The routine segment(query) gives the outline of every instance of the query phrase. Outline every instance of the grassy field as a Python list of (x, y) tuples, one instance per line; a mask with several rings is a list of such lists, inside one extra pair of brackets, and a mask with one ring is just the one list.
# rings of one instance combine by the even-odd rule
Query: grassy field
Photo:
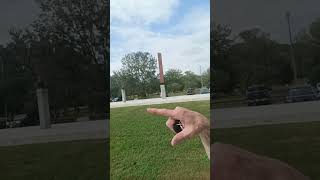
[[(174, 147), (170, 145), (171, 138), (173, 137), (173, 133), (166, 127), (165, 123), (167, 119), (163, 117), (152, 116), (146, 113), (147, 106), (138, 106), (134, 107), (128, 107), (111, 109), (110, 130), (111, 179), (162, 179), (210, 179), (210, 162), (207, 157), (199, 138), (192, 139)], [(209, 105), (209, 101), (202, 101), (200, 102), (172, 103), (172, 104), (153, 105), (149, 107), (166, 108), (173, 108), (177, 106), (181, 106), (187, 108), (200, 112), (209, 117), (210, 112)]]
[(88, 140), (84, 141), (63, 142), (39, 144), (14, 146), (8, 147), (0, 147), (0, 154), (1, 158), (0, 165), (0, 180), (103, 180), (108, 179), (108, 159), (107, 140)]
[(282, 160), (283, 161), (298, 169), (312, 179), (320, 179), (320, 170), (319, 166), (320, 158), (320, 122), (316, 122), (312, 123), (300, 123), (276, 125), (261, 126), (245, 128), (215, 129), (211, 135), (212, 140), (224, 143), (233, 144), (255, 153)]

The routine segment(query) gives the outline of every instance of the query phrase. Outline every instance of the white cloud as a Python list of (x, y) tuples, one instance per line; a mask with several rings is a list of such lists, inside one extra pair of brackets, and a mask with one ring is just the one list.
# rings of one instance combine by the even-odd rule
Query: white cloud
[(122, 39), (119, 41), (111, 41), (111, 64), (110, 62), (111, 73), (121, 67), (121, 58), (128, 53), (138, 51), (146, 51), (151, 53), (156, 57), (158, 52), (162, 53), (164, 69), (165, 71), (172, 68), (180, 69), (183, 71), (190, 70), (196, 73), (199, 73), (200, 64), (203, 70), (210, 67), (210, 11), (199, 8), (195, 8), (188, 13), (176, 24), (171, 26), (162, 33), (152, 31), (148, 25), (130, 24), (132, 23), (126, 24), (111, 25), (111, 36)]
[(111, 22), (119, 21), (124, 23), (149, 24), (155, 22), (163, 22), (168, 21), (172, 14), (175, 7), (179, 6), (179, 0), (165, 0), (167, 1), (159, 0), (110, 0), (110, 6)]

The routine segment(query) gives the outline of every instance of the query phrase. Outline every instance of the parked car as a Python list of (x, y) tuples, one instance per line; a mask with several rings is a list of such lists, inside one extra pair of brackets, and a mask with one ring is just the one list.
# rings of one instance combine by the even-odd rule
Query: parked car
[[(37, 111), (36, 109), (28, 113), (27, 114), (26, 118), (23, 119), (21, 123), (21, 126), (25, 127), (28, 126), (35, 126), (40, 124), (39, 117), (38, 109)], [(52, 120), (53, 120), (52, 116), (51, 119)]]
[(122, 97), (116, 97), (112, 99), (112, 102), (115, 102), (122, 101)]
[(0, 117), (0, 129), (2, 129), (6, 128), (6, 117)]
[(320, 82), (316, 84), (317, 92), (319, 95), (320, 93)]
[(216, 93), (213, 89), (210, 93), (211, 95), (211, 99), (215, 99), (216, 97)]
[(17, 114), (19, 115), (15, 115), (13, 119), (14, 120), (8, 121), (6, 123), (6, 127), (9, 128), (13, 128), (22, 127), (22, 122), (26, 120), (27, 116), (27, 114)]
[(248, 87), (246, 92), (247, 98), (248, 107), (249, 106), (256, 105), (260, 105), (271, 104), (271, 89), (267, 87), (264, 85), (253, 85)]
[(200, 94), (206, 94), (210, 93), (210, 90), (208, 88), (204, 87), (200, 89)]
[(187, 91), (187, 95), (191, 95), (195, 94), (195, 93), (193, 88), (188, 88)]
[(287, 99), (286, 97), (286, 102), (291, 103), (291, 102), (295, 102), (310, 101), (317, 100), (319, 99), (319, 95), (317, 94), (316, 89), (309, 85), (304, 86), (294, 87), (293, 87), (289, 89)]

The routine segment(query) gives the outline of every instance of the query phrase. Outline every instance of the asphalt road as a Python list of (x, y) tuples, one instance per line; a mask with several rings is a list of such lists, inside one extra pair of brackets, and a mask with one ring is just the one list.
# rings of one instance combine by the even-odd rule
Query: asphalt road
[(38, 126), (24, 127), (18, 128), (4, 129), (0, 129), (0, 146), (8, 146), (26, 144), (43, 143), (61, 141), (83, 140), (94, 139), (103, 139), (108, 137), (108, 120), (97, 120), (95, 121), (90, 121), (69, 123), (59, 124), (53, 124), (50, 129), (42, 129)]
[(310, 101), (306, 102), (283, 104), (277, 104), (260, 106), (240, 107), (233, 108), (213, 109), (211, 112), (211, 122), (212, 128), (222, 128), (243, 127), (272, 124), (288, 123), (305, 122), (320, 121), (320, 101)]
[(114, 108), (132, 106), (140, 106), (145, 105), (160, 104), (169, 103), (182, 102), (195, 101), (210, 100), (210, 94), (197, 94), (195, 95), (187, 95), (181, 96), (167, 97), (163, 99), (161, 98), (144, 99), (138, 100), (134, 100), (123, 102), (111, 102), (110, 104), (110, 108)]

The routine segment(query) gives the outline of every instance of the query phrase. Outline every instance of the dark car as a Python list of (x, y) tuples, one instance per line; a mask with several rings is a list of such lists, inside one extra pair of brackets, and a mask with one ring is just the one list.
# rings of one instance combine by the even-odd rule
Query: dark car
[(193, 88), (188, 88), (187, 91), (187, 95), (192, 95), (196, 93), (194, 91)]
[(257, 105), (262, 105), (271, 104), (271, 93), (270, 95), (271, 89), (263, 85), (252, 85), (247, 88), (247, 93), (246, 91), (247, 96), (247, 100), (248, 106)]
[(302, 86), (298, 87), (294, 87), (289, 89), (287, 99), (286, 97), (286, 102), (290, 103), (292, 102), (296, 102), (309, 101), (318, 100), (319, 98), (315, 89), (311, 86)]

